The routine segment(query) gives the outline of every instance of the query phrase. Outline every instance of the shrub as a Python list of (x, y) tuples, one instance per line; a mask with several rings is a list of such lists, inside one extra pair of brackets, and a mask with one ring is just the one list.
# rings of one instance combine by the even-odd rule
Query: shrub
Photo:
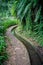
[(0, 65), (2, 65), (5, 60), (7, 60), (8, 57), (6, 51), (6, 46), (7, 46), (4, 40), (4, 37), (0, 36)]
[(19, 20), (15, 19), (13, 20), (7, 19), (8, 20), (4, 20), (3, 24), (5, 30), (6, 29), (11, 26), (15, 25), (19, 23)]
[(0, 26), (0, 35), (3, 35), (4, 31), (4, 26)]

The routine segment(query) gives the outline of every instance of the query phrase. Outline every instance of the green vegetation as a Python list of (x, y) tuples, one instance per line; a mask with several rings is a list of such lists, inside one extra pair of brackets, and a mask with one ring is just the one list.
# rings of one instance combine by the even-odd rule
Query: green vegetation
[[(8, 27), (18, 24), (18, 28), (17, 29), (19, 33), (28, 38), (31, 38), (40, 44), (40, 45), (43, 46), (43, 0), (40, 1), (40, 0), (0, 0), (0, 65), (2, 65), (3, 60), (7, 58), (7, 54), (6, 54), (6, 51), (5, 48), (6, 48), (6, 43), (5, 44), (4, 33), (6, 32), (6, 30)], [(2, 51), (4, 51), (2, 52)], [(3, 53), (4, 52), (4, 53)]]
[(4, 25), (3, 27), (2, 22), (0, 22), (0, 65), (3, 65), (3, 63), (6, 59), (7, 60), (8, 57), (6, 51), (6, 47), (7, 47), (4, 37), (3, 33), (4, 35)]
[(4, 37), (2, 36), (0, 36), (0, 65), (2, 65), (4, 61), (8, 59), (8, 56), (6, 50), (6, 46), (7, 46), (4, 40)]
[(14, 20), (6, 19), (8, 20), (4, 20), (3, 25), (5, 29), (6, 29), (11, 26), (18, 24), (19, 20), (15, 19)]
[[(16, 2), (15, 0), (16, 4), (17, 3), (15, 7), (16, 13), (18, 18), (19, 18), (21, 22), (20, 30), (21, 32), (21, 26), (22, 28), (22, 34), (25, 34), (26, 37), (30, 37), (29, 36), (33, 38), (36, 38), (34, 39), (38, 41), (37, 42), (41, 43), (39, 44), (43, 46), (43, 39), (42, 41), (43, 37), (43, 0), (41, 0), (41, 3), (40, 0), (24, 0), (26, 1), (22, 0), (20, 0)], [(25, 32), (24, 33), (24, 31), (25, 31)]]

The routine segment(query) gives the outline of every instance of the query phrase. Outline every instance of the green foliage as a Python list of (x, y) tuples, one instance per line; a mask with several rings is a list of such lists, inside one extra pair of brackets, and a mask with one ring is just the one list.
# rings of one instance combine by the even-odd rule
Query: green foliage
[(4, 27), (2, 23), (2, 21), (0, 21), (0, 35), (3, 35), (4, 33)]
[[(25, 1), (23, 0), (19, 3), (23, 2), (22, 3), (22, 6), (21, 4), (17, 5), (17, 12), (17, 16), (21, 18), (22, 13), (25, 8), (26, 0)], [(18, 7), (19, 6), (21, 5), (21, 7)]]
[[(20, 1), (17, 1), (17, 6), (16, 4), (17, 8), (16, 6), (15, 8), (17, 15), (17, 17), (21, 19), (19, 20), (22, 20), (23, 23), (23, 19), (26, 18), (24, 19), (28, 21), (32, 24), (32, 29), (31, 29), (33, 32), (34, 28), (34, 24), (36, 27), (37, 23), (39, 25), (40, 24), (41, 20), (40, 22), (40, 17), (42, 14), (41, 15), (42, 7), (42, 3), (41, 5), (42, 1), (40, 3), (40, 0), (28, 0), (30, 1), (24, 0), (26, 1), (22, 0), (18, 0)], [(28, 26), (29, 27), (31, 26), (27, 24), (29, 22), (26, 22), (26, 23), (26, 28)], [(25, 23), (23, 24), (21, 25), (24, 25), (24, 28), (25, 26), (24, 24), (25, 24)], [(27, 20), (27, 16), (29, 19)], [(30, 12), (31, 11), (31, 13), (27, 13)], [(15, 2), (16, 2), (16, 1), (15, 0)], [(28, 17), (28, 15), (29, 15), (29, 16)], [(30, 21), (29, 20), (30, 18)], [(39, 21), (39, 24), (38, 23)]]
[(7, 60), (8, 56), (6, 50), (7, 45), (6, 44), (4, 38), (4, 32), (5, 30), (4, 29), (3, 22), (0, 18), (0, 65), (3, 65), (3, 62)]
[(27, 13), (31, 6), (31, 3), (27, 5), (24, 10), (21, 16), (21, 21), (23, 18)]
[[(40, 36), (41, 35), (42, 37), (43, 33), (43, 0), (39, 1), (41, 0), (24, 0), (26, 1), (22, 0), (0, 0), (0, 17), (4, 16), (2, 17), (7, 16), (15, 16), (20, 19), (21, 23), (21, 28), (22, 26), (23, 30), (29, 31), (27, 30), (34, 32), (36, 32), (34, 33)], [(8, 27), (19, 23), (18, 22), (17, 20), (15, 21), (16, 20), (11, 21), (13, 20), (4, 20), (4, 22), (1, 29), (1, 25), (0, 28), (0, 32), (2, 33), (4, 29), (8, 28)], [(3, 10), (4, 10), (4, 11), (3, 12)], [(3, 28), (3, 26), (4, 26), (4, 27)]]
[(0, 26), (0, 35), (3, 35), (4, 31), (4, 26)]
[[(24, 26), (24, 28), (26, 31), (31, 31), (35, 33), (35, 37), (36, 35), (40, 36), (41, 35), (43, 37), (43, 0), (40, 1), (40, 0), (26, 0), (24, 1), (24, 0), (19, 0), (19, 1), (17, 1), (17, 5), (16, 5), (17, 7), (15, 9), (16, 10), (17, 16), (23, 22), (21, 25)], [(42, 41), (41, 43), (43, 43)], [(38, 40), (39, 40), (39, 37)], [(40, 37), (42, 39), (42, 38)], [(22, 27), (23, 28), (23, 27)], [(27, 33), (28, 34), (28, 33)], [(36, 38), (37, 38), (37, 37)]]
[(19, 23), (19, 20), (15, 19), (10, 20), (12, 19), (6, 19), (8, 20), (4, 20), (3, 24), (5, 30), (6, 29), (11, 26), (15, 25)]
[(29, 10), (26, 18), (26, 28), (27, 32), (29, 29), (32, 30), (32, 23), (31, 14), (31, 10)]
[(10, 12), (12, 16), (16, 16), (15, 10), (16, 8), (17, 1), (15, 1), (12, 5), (10, 9), (9, 7), (10, 11)]
[(2, 36), (0, 36), (0, 65), (2, 65), (5, 60), (7, 60), (8, 57), (6, 52), (6, 48), (7, 46), (4, 40), (4, 37)]
[(35, 17), (35, 21), (33, 21), (37, 23), (40, 17), (41, 11), (41, 7), (40, 7), (37, 12)]

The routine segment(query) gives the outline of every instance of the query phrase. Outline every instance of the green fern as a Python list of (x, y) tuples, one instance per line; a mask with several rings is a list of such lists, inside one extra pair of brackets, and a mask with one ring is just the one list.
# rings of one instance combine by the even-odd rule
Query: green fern
[(34, 22), (37, 22), (39, 20), (41, 12), (41, 5), (37, 12), (35, 18)]

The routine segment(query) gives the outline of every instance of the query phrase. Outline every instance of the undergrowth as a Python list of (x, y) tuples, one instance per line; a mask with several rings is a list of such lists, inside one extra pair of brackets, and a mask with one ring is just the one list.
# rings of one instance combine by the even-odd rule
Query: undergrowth
[(33, 33), (31, 30), (26, 31), (25, 29), (22, 29), (22, 26), (19, 26), (17, 29), (18, 33), (19, 33), (23, 36), (24, 36), (29, 39), (30, 38), (32, 38), (35, 42), (36, 40), (36, 44), (37, 43), (41, 46), (43, 46), (43, 35), (38, 34), (40, 33), (36, 34), (35, 30)]
[(7, 51), (6, 53), (6, 48), (7, 46), (3, 36), (0, 36), (0, 65), (3, 65), (4, 61), (6, 61), (8, 58)]

